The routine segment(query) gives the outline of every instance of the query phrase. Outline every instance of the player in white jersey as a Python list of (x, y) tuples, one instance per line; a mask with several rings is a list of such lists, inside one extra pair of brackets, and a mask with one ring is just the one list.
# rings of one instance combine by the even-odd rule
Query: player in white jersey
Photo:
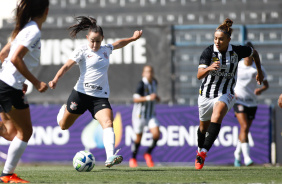
[(158, 139), (159, 141), (160, 134), (159, 127), (159, 123), (156, 117), (155, 112), (155, 103), (161, 101), (157, 93), (157, 81), (154, 77), (154, 72), (152, 66), (146, 65), (143, 69), (142, 76), (143, 76), (142, 80), (138, 84), (137, 89), (133, 96), (134, 105), (132, 113), (132, 123), (134, 131), (136, 135), (136, 138), (132, 145), (131, 149), (132, 153), (132, 157), (129, 162), (129, 167), (136, 167), (138, 166), (136, 158), (140, 145), (142, 137), (143, 130), (146, 125), (152, 134), (152, 145), (148, 149), (144, 155), (144, 158), (148, 167), (153, 167), (154, 163), (152, 159), (151, 153), (156, 146)]
[(237, 65), (240, 60), (245, 57), (252, 56), (256, 64), (258, 73), (257, 74), (256, 79), (260, 84), (263, 80), (263, 76), (260, 65), (260, 60), (257, 51), (247, 46), (235, 46), (230, 44), (231, 38), (233, 21), (227, 18), (216, 30), (214, 34), (214, 44), (206, 48), (201, 55), (198, 69), (197, 78), (202, 81), (198, 102), (200, 124), (199, 122), (198, 137), (198, 150), (195, 162), (195, 169), (202, 169), (207, 153), (212, 146), (219, 133), (223, 118), (233, 105), (235, 101), (234, 90), (234, 86), (236, 83)]
[(27, 146), (27, 143), (32, 134), (32, 125), (29, 106), (22, 90), (24, 82), (27, 79), (32, 83), (39, 92), (45, 92), (48, 88), (47, 84), (38, 80), (31, 72), (39, 63), (40, 58), (41, 46), (40, 40), (41, 38), (41, 28), (47, 17), (49, 9), (49, 0), (19, 0), (16, 10), (16, 26), (12, 33), (11, 40), (2, 50), (0, 55), (1, 61), (4, 59), (2, 66), (3, 69), (0, 78), (0, 105), (7, 119), (4, 118), (4, 127), (7, 121), (11, 120), (16, 129), (16, 133), (9, 147), (7, 155), (7, 159), (4, 166), (2, 174), (0, 178), (0, 182), (9, 183), (28, 183), (28, 181), (20, 179), (14, 172), (18, 162)]
[[(243, 59), (245, 60), (240, 61), (238, 65), (237, 82), (235, 87), (235, 91), (236, 101), (234, 105), (234, 111), (240, 125), (240, 129), (239, 138), (236, 149), (234, 153), (235, 158), (234, 162), (234, 166), (238, 167), (241, 166), (241, 153), (243, 153), (244, 159), (244, 163), (247, 167), (253, 164), (252, 158), (251, 160), (249, 152), (250, 150), (248, 136), (249, 130), (256, 113), (257, 107), (257, 95), (259, 95), (264, 91), (268, 89), (269, 85), (267, 79), (267, 75), (262, 65), (261, 67), (264, 78), (262, 87), (258, 88), (255, 77), (257, 74), (257, 70), (252, 57), (247, 57)], [(254, 48), (251, 42), (247, 42), (247, 46)]]
[(58, 114), (57, 119), (58, 123), (63, 130), (68, 129), (75, 121), (75, 120), (87, 110), (91, 113), (93, 118), (97, 120), (101, 125), (103, 129), (103, 140), (107, 157), (105, 164), (106, 167), (111, 167), (122, 162), (123, 156), (114, 154), (115, 136), (113, 128), (113, 116), (111, 106), (108, 99), (110, 93), (109, 89), (108, 78), (109, 57), (113, 50), (121, 48), (125, 46), (131, 42), (135, 41), (141, 37), (143, 31), (135, 31), (132, 37), (119, 40), (111, 44), (101, 46), (104, 37), (102, 28), (96, 24), (96, 19), (90, 17), (80, 16), (76, 18), (78, 23), (70, 27), (71, 31), (71, 36), (75, 37), (77, 33), (83, 30), (88, 30), (88, 34), (86, 36), (87, 40), (87, 44), (81, 46), (75, 49), (71, 56), (68, 60), (57, 73), (53, 80), (49, 82), (49, 86), (53, 89), (55, 88), (58, 81), (70, 68), (76, 64), (78, 64), (80, 69), (80, 76), (72, 92), (69, 97), (66, 105), (63, 105)]

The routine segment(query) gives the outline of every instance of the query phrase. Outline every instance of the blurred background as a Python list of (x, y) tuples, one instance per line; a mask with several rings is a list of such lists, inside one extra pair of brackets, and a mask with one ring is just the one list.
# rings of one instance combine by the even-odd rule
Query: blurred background
[[(233, 20), (233, 33), (231, 43), (235, 45), (243, 44), (247, 41), (251, 41), (260, 55), (261, 61), (268, 75), (269, 89), (258, 97), (261, 111), (255, 121), (262, 124), (261, 129), (256, 129), (250, 132), (262, 137), (256, 141), (253, 135), (254, 142), (266, 142), (257, 151), (265, 149), (264, 157), (255, 162), (260, 163), (282, 163), (282, 139), (281, 110), (277, 106), (277, 100), (282, 90), (282, 55), (281, 51), (282, 41), (282, 0), (276, 0), (50, 0), (50, 9), (48, 18), (42, 29), (42, 45), (41, 64), (33, 73), (41, 80), (47, 82), (51, 80), (76, 46), (86, 42), (85, 33), (81, 32), (76, 39), (70, 39), (68, 27), (75, 23), (74, 17), (83, 15), (95, 17), (99, 25), (103, 27), (105, 36), (104, 43), (112, 43), (117, 39), (133, 36), (132, 35), (135, 30), (143, 30), (142, 38), (122, 49), (114, 51), (110, 58), (109, 79), (111, 91), (110, 101), (114, 108), (115, 118), (121, 112), (120, 122), (123, 126), (121, 137), (121, 143), (126, 147), (125, 151), (130, 152), (130, 144), (125, 141), (133, 139), (130, 133), (132, 101), (132, 96), (135, 90), (137, 83), (140, 79), (143, 66), (149, 64), (155, 68), (155, 75), (159, 83), (158, 93), (162, 100), (159, 106), (158, 115), (164, 128), (162, 134), (164, 138), (164, 132), (173, 137), (175, 132), (169, 132), (169, 127), (178, 124), (178, 140), (181, 138), (181, 126), (185, 127), (184, 144), (177, 145), (177, 149), (182, 149), (193, 156), (184, 162), (194, 162), (196, 143), (189, 144), (190, 137), (195, 138), (192, 127), (198, 125), (197, 99), (200, 82), (196, 77), (199, 58), (203, 50), (213, 43), (213, 35), (216, 27), (222, 23), (224, 19), (228, 17)], [(79, 75), (79, 67), (73, 67), (60, 81), (56, 90), (49, 90), (43, 94), (39, 94), (30, 84), (27, 96), (29, 101), (33, 106), (36, 116), (33, 122), (35, 127), (41, 123), (47, 137), (55, 131), (56, 123), (56, 114), (61, 104), (65, 103)], [(4, 46), (14, 26), (13, 17), (13, 10), (16, 5), (17, 0), (0, 0), (0, 47)], [(231, 144), (227, 145), (232, 154), (226, 159), (228, 164), (233, 162), (233, 154), (236, 144), (236, 135), (238, 135), (238, 124), (231, 111), (224, 121), (230, 126)], [(79, 120), (81, 124), (86, 126), (92, 121), (88, 113)], [(159, 162), (166, 162), (165, 158), (161, 158), (165, 153), (159, 144)], [(219, 141), (218, 147), (219, 151), (225, 145)], [(64, 137), (64, 133), (58, 132), (58, 139)], [(47, 145), (43, 138), (39, 138), (43, 146)], [(89, 148), (98, 153), (97, 146)], [(229, 141), (224, 133), (222, 140)], [(78, 145), (82, 144), (78, 134)], [(171, 162), (182, 162), (179, 160), (171, 160)], [(48, 133), (48, 127), (54, 128)], [(215, 163), (224, 163), (215, 159)], [(75, 153), (71, 152), (69, 159)], [(164, 115), (170, 116), (165, 120)], [(254, 121), (253, 127), (257, 127)]]

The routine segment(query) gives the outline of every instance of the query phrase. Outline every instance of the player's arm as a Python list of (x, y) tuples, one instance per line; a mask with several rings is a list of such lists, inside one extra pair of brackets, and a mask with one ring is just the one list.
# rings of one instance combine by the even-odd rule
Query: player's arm
[(122, 48), (128, 44), (133, 41), (136, 41), (138, 39), (142, 36), (142, 30), (138, 31), (139, 30), (135, 31), (132, 37), (123, 39), (117, 41), (112, 44), (114, 48), (114, 50), (117, 49)]
[(70, 59), (59, 69), (59, 70), (55, 76), (52, 81), (49, 82), (49, 85), (51, 89), (55, 89), (56, 87), (56, 85), (59, 79), (73, 66), (76, 62)]
[(136, 103), (140, 103), (148, 101), (152, 101), (156, 100), (158, 101), (160, 100), (158, 96), (154, 93), (151, 94), (146, 96), (141, 96), (138, 94), (134, 94), (133, 97), (133, 102)]
[(261, 68), (261, 64), (258, 52), (254, 49), (253, 50), (253, 54), (252, 56), (254, 61), (256, 65), (257, 70), (257, 74), (256, 79), (259, 85), (261, 85), (261, 82), (262, 84), (264, 78), (263, 73)]
[(213, 62), (212, 65), (209, 66), (205, 68), (206, 67), (201, 67), (201, 64), (198, 69), (197, 78), (200, 80), (204, 78), (208, 75), (210, 71), (214, 71), (219, 69), (220, 63), (219, 61), (215, 61), (217, 62)]
[(22, 45), (20, 45), (16, 50), (13, 55), (11, 59), (11, 61), (13, 64), (22, 75), (34, 85), (39, 92), (43, 92), (47, 90), (48, 88), (48, 87), (45, 83), (40, 81), (29, 71), (24, 62), (23, 59), (27, 52), (29, 51), (28, 48)]
[(10, 42), (6, 44), (3, 48), (0, 53), (0, 59), (3, 64), (5, 58), (7, 58), (10, 51), (11, 43)]

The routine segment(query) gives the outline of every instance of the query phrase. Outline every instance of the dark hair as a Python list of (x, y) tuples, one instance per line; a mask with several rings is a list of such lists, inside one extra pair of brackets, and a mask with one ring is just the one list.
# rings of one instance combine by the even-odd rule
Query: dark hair
[(88, 32), (91, 32), (100, 33), (102, 37), (103, 35), (104, 37), (103, 33), (103, 29), (95, 23), (97, 22), (95, 18), (83, 16), (77, 16), (79, 17), (75, 17), (75, 18), (78, 23), (79, 24), (75, 24), (69, 27), (70, 30), (71, 28), (70, 36), (74, 38), (76, 37), (77, 33), (83, 30), (88, 30)]
[(16, 10), (16, 16), (15, 18), (16, 24), (11, 36), (12, 41), (17, 35), (29, 21), (33, 18), (37, 17), (41, 17), (46, 9), (47, 8), (49, 7), (49, 0), (21, 0), (18, 4)]
[(231, 37), (233, 30), (231, 27), (232, 27), (233, 21), (231, 19), (227, 18), (226, 18), (223, 23), (219, 26), (217, 27), (216, 31), (219, 31), (224, 33), (228, 36)]
[(249, 41), (247, 42), (246, 42), (245, 46), (248, 46), (254, 49), (254, 48), (253, 44)]

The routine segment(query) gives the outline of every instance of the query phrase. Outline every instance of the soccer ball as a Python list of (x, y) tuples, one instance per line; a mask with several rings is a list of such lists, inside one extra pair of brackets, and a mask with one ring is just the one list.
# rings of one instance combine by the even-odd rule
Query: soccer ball
[(95, 164), (95, 158), (91, 152), (85, 151), (80, 151), (78, 152), (77, 152), (73, 159), (73, 166), (77, 171), (82, 172), (88, 172), (92, 170), (94, 168)]

